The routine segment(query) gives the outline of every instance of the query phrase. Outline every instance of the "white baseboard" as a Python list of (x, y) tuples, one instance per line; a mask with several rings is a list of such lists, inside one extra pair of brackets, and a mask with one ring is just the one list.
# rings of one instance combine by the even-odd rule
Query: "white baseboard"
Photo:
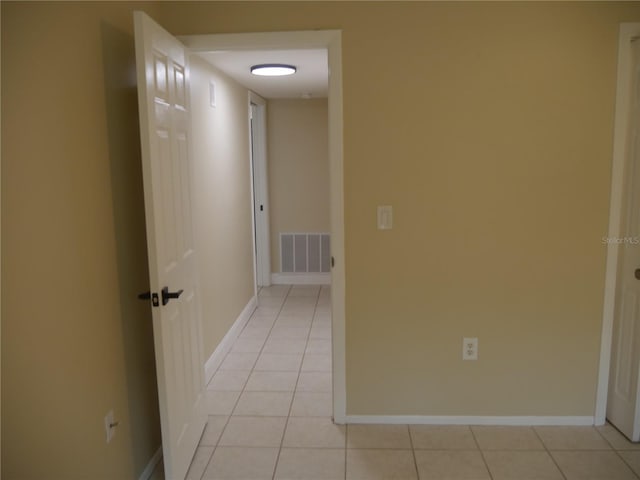
[(222, 362), (224, 358), (229, 351), (242, 330), (253, 313), (257, 306), (257, 297), (254, 295), (249, 301), (215, 350), (210, 357), (205, 363), (205, 378), (206, 384), (208, 384)]
[(161, 461), (162, 457), (162, 447), (159, 447), (152, 457), (147, 465), (141, 474), (138, 480), (147, 480), (150, 478), (159, 462)]
[(277, 285), (330, 285), (331, 281), (331, 277), (330, 273), (271, 273), (271, 283)]
[(343, 418), (346, 424), (416, 424), (439, 425), (484, 425), (507, 426), (587, 426), (594, 425), (594, 416), (407, 416), (399, 415), (395, 416), (375, 415), (347, 415)]

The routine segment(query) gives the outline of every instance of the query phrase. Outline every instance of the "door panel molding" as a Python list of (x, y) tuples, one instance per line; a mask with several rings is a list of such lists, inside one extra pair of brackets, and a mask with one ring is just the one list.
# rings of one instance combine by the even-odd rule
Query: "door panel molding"
[(200, 292), (196, 254), (193, 245), (193, 235), (191, 193), (190, 144), (191, 122), (189, 106), (189, 65), (185, 47), (143, 12), (137, 11), (134, 15), (142, 162), (149, 269), (150, 291), (156, 295), (165, 289), (174, 291), (171, 301), (154, 304), (152, 308), (153, 328), (165, 475), (167, 479), (181, 479), (185, 477), (207, 420), (204, 404), (204, 375), (202, 355), (202, 338)]

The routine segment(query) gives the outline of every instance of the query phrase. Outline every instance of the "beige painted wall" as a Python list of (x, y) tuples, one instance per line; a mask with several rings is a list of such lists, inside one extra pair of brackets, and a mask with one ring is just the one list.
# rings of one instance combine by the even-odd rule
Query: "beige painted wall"
[(268, 101), (267, 112), (269, 200), (270, 210), (271, 262), (272, 272), (280, 272), (280, 233), (293, 232), (326, 232), (330, 231), (329, 218), (328, 116), (327, 99), (296, 100), (280, 99)]
[[(163, 22), (176, 34), (221, 32), (274, 31), (330, 28), (343, 30), (344, 140), (346, 251), (347, 414), (479, 415), (593, 415), (600, 339), (605, 255), (600, 239), (607, 230), (618, 22), (640, 20), (640, 3), (394, 2), (188, 3), (162, 3)], [(394, 230), (376, 231), (375, 212), (378, 204), (394, 205)], [(480, 361), (461, 361), (461, 337), (479, 336)]]
[[(132, 10), (137, 7), (153, 11), (149, 5), (117, 3), (1, 3), (2, 16), (2, 318), (2, 478), (8, 480), (136, 479), (160, 445), (158, 412), (149, 306), (137, 300), (136, 294), (148, 288), (134, 56)], [(120, 423), (114, 441), (106, 445), (103, 418), (111, 407)]]
[[(154, 5), (123, 3), (2, 3), (2, 171), (2, 278), (2, 440), (2, 479), (137, 479), (160, 445), (158, 409), (150, 309), (135, 296), (149, 287), (140, 158), (132, 11), (141, 7), (154, 15)], [(205, 354), (207, 358), (253, 293), (248, 155), (247, 91), (201, 67), (194, 71), (194, 109), (198, 117), (195, 175), (197, 181), (196, 222), (203, 272)], [(114, 442), (105, 444), (103, 417), (112, 407), (120, 423)], [(208, 108), (208, 76), (218, 79), (219, 103), (215, 112)]]
[[(252, 236), (248, 102), (248, 91), (197, 57), (191, 56), (191, 93), (194, 158), (194, 220), (196, 245), (199, 257), (202, 296), (204, 347), (205, 360), (211, 355), (238, 316), (254, 294)], [(214, 81), (216, 94), (216, 108), (211, 108), (209, 100), (209, 82)]]
[[(262, 2), (252, 3), (162, 2), (146, 7), (175, 34), (334, 28), (343, 29), (347, 318), (347, 380), (348, 414), (461, 414), (592, 415), (599, 348), (605, 253), (600, 241), (607, 227), (618, 22), (640, 20), (639, 3), (584, 3)], [(2, 3), (2, 479), (138, 478), (130, 423), (127, 362), (117, 226), (117, 204), (111, 152), (114, 142), (138, 148), (127, 132), (111, 132), (106, 99), (103, 24), (132, 35), (131, 3)], [(375, 207), (382, 202), (394, 205), (395, 230), (381, 233), (375, 229)], [(459, 359), (463, 334), (480, 337), (480, 362), (464, 363)], [(122, 424), (113, 443), (106, 446), (101, 417), (113, 406)], [(122, 194), (136, 209), (141, 190)], [(141, 266), (134, 264), (135, 278), (141, 278)]]
[(118, 272), (118, 283), (123, 337), (134, 472), (142, 472), (161, 444), (160, 424), (153, 338), (153, 322), (149, 303), (140, 301), (136, 295), (149, 289), (149, 281), (142, 172), (140, 157), (136, 79), (132, 74), (135, 67), (135, 52), (131, 34), (110, 26), (105, 22), (101, 26), (103, 64), (113, 211)]

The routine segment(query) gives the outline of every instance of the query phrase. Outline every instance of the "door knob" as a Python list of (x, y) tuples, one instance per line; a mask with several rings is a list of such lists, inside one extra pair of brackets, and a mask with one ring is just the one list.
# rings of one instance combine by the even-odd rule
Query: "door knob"
[(168, 287), (164, 287), (161, 291), (162, 299), (162, 304), (163, 306), (167, 304), (171, 299), (176, 299), (180, 297), (184, 290), (182, 289), (178, 291), (174, 292), (169, 292), (169, 291)]
[(634, 274), (636, 279), (640, 280), (640, 268), (636, 268)]

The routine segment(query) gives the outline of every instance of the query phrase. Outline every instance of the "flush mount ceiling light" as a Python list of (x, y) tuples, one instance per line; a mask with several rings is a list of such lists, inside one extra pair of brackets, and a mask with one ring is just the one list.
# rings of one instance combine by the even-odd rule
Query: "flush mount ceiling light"
[(251, 73), (255, 75), (264, 76), (283, 76), (290, 75), (296, 73), (296, 67), (291, 65), (283, 64), (262, 64), (258, 65), (251, 66)]

